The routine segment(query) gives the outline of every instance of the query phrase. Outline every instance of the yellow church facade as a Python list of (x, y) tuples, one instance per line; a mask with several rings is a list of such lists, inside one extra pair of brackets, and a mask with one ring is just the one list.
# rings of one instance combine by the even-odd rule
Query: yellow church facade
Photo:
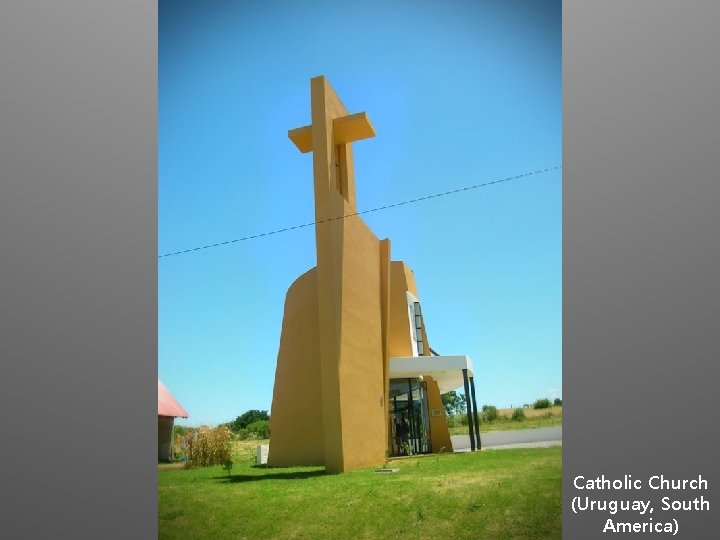
[(271, 409), (268, 466), (324, 465), (330, 474), (382, 464), (387, 456), (452, 451), (452, 444), (440, 395), (464, 384), (469, 405), (472, 450), (480, 446), (477, 421), (472, 364), (468, 356), (438, 356), (430, 349), (413, 272), (404, 262), (391, 260), (389, 239), (378, 239), (357, 213), (351, 143), (374, 136), (374, 129), (366, 113), (349, 114), (324, 76), (311, 79), (311, 125), (290, 130), (288, 136), (301, 152), (313, 153), (317, 265), (297, 279), (287, 290)]

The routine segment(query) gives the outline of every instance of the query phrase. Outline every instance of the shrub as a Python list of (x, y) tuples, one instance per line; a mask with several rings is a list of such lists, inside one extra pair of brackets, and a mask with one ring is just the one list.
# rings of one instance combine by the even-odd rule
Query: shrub
[(269, 424), (268, 420), (258, 420), (251, 423), (246, 428), (248, 433), (253, 434), (254, 438), (261, 439), (267, 439), (269, 436)]
[(251, 435), (247, 429), (243, 428), (241, 428), (235, 432), (235, 436), (237, 440), (247, 440)]
[(261, 420), (269, 420), (268, 410), (249, 410), (239, 416), (233, 421), (228, 424), (231, 429), (236, 432), (242, 429), (247, 429), (249, 425)]
[(223, 465), (229, 461), (231, 457), (231, 431), (225, 426), (214, 428), (203, 426), (184, 436), (182, 440), (181, 445), (183, 452), (187, 457), (187, 467), (196, 467), (216, 465)]
[(482, 411), (480, 417), (481, 421), (490, 423), (498, 419), (498, 411), (496, 407), (491, 405), (482, 405)]
[(535, 401), (533, 405), (534, 410), (535, 409), (543, 409), (548, 408), (552, 405), (551, 404), (550, 400), (546, 398), (542, 398)]
[(558, 398), (555, 398), (553, 402), (553, 405), (556, 406), (562, 406), (562, 399)]
[(521, 408), (515, 408), (513, 412), (511, 418), (512, 421), (521, 421), (525, 419), (525, 414), (523, 409)]

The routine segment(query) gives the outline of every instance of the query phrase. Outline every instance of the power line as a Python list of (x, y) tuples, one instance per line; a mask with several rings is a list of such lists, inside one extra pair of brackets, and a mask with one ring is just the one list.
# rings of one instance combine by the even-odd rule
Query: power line
[(212, 248), (272, 235), (324, 223), (379, 211), (415, 203), (431, 199), (462, 192), (519, 179), (560, 169), (563, 165), (559, 165), (500, 179), (486, 182), (465, 187), (408, 200), (344, 215), (270, 231), (235, 239), (196, 247), (174, 252), (171, 252), (159, 255), (158, 258), (169, 257)]

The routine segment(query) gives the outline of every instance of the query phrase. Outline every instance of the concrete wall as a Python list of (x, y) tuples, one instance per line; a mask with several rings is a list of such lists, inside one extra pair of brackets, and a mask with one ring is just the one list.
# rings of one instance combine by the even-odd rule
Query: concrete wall
[[(338, 370), (340, 397), (343, 456), (343, 470), (381, 464), (385, 457), (385, 430), (386, 422), (384, 372), (385, 363), (382, 326), (380, 256), (380, 242), (358, 216), (345, 220), (346, 244), (353, 247), (344, 252), (343, 263), (341, 346)], [(331, 407), (336, 405), (328, 402)]]
[(410, 292), (417, 297), (417, 292), (413, 272), (401, 261), (391, 261), (390, 294), (389, 336), (388, 351), (389, 357), (405, 357), (413, 355), (410, 324), (408, 316), (408, 309), (406, 291)]
[(324, 444), (321, 393), (316, 270), (311, 269), (295, 281), (287, 291), (271, 410), (271, 443), (268, 458), (268, 466), (324, 465)]
[[(430, 423), (432, 452), (437, 453), (443, 448), (448, 452), (452, 452), (453, 448), (447, 423), (445, 412), (437, 382), (432, 379), (432, 377), (427, 376), (425, 378), (428, 395), (428, 403)], [(440, 410), (442, 414), (433, 417), (432, 410)]]

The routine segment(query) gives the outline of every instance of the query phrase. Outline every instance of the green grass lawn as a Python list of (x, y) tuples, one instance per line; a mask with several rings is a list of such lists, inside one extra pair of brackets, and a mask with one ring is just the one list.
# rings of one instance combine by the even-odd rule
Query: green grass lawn
[(321, 467), (277, 468), (256, 467), (251, 464), (250, 445), (237, 446), (236, 462), (229, 477), (221, 466), (188, 470), (162, 466), (158, 474), (159, 493), (158, 514), (160, 539), (356, 539), (404, 538), (421, 539), (561, 539), (561, 448), (534, 448), (437, 455), (392, 461), (390, 466), (400, 468), (398, 473), (376, 473), (373, 469), (354, 471), (339, 475), (326, 475)]

